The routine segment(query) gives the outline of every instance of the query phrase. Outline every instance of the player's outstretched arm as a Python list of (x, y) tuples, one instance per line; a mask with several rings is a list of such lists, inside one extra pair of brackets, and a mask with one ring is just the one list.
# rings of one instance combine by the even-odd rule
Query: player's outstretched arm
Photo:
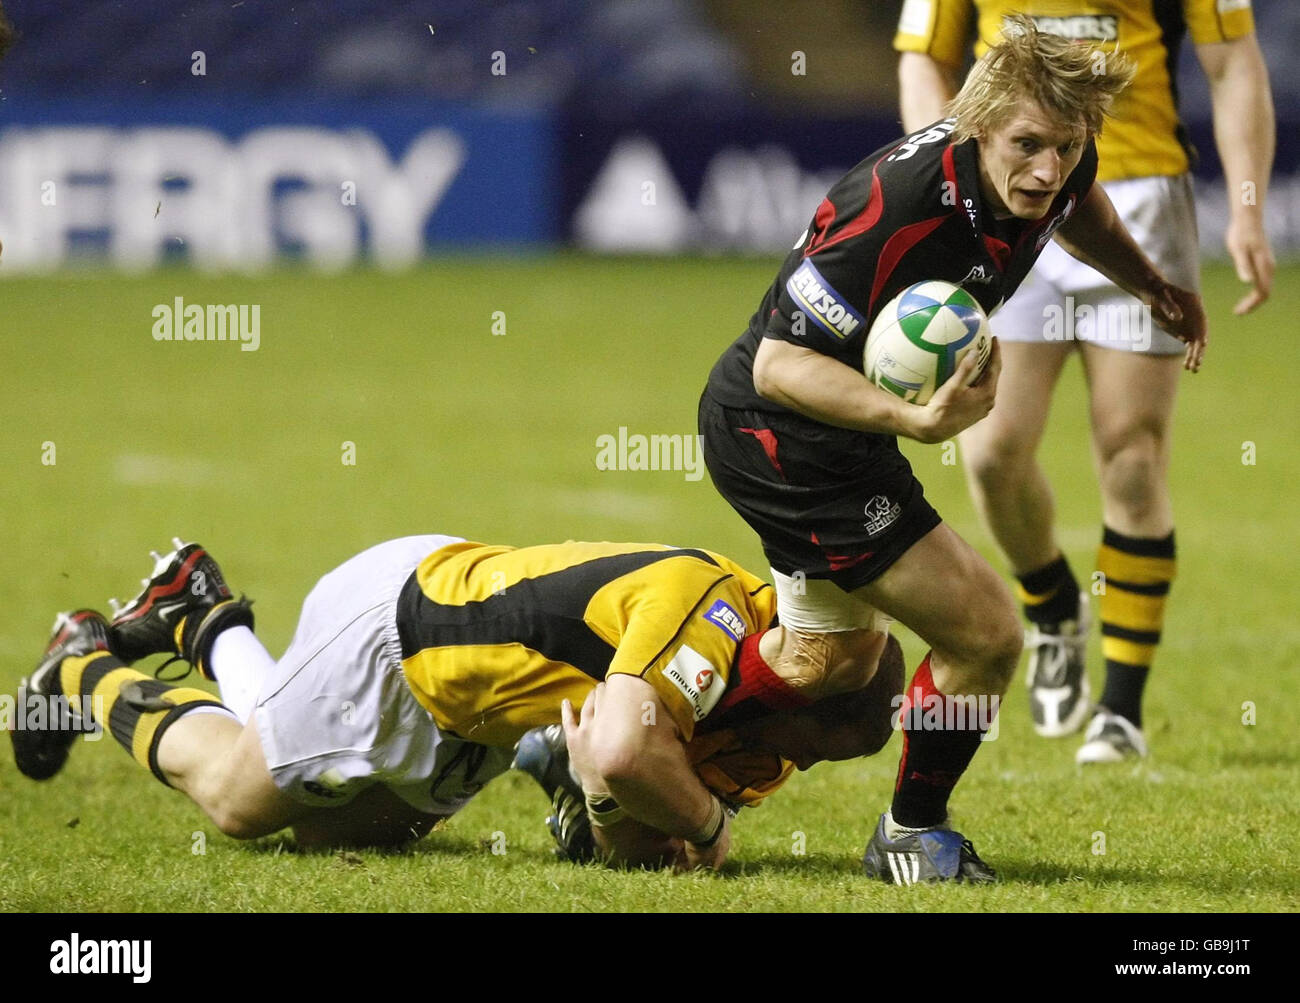
[(1196, 52), (1209, 81), (1216, 145), (1223, 165), (1228, 196), (1229, 224), (1225, 241), (1240, 280), (1251, 285), (1251, 290), (1235, 305), (1234, 314), (1249, 313), (1269, 297), (1276, 263), (1264, 224), (1264, 204), (1273, 163), (1276, 137), (1276, 123), (1267, 69), (1254, 33), (1230, 41), (1197, 45)]
[(1199, 369), (1208, 340), (1208, 327), (1199, 295), (1169, 283), (1132, 238), (1103, 188), (1095, 183), (1070, 219), (1055, 232), (1054, 239), (1071, 255), (1100, 272), (1121, 288), (1149, 306), (1154, 320), (1160, 327), (1186, 343), (1185, 368), (1194, 372)]
[(626, 815), (664, 834), (684, 840), (687, 867), (720, 867), (729, 849), (729, 825), (719, 800), (703, 785), (689, 763), (680, 734), (652, 686), (638, 677), (619, 673), (595, 687), (576, 718), (568, 700), (561, 707), (561, 717), (572, 762), (588, 795), (609, 794)]

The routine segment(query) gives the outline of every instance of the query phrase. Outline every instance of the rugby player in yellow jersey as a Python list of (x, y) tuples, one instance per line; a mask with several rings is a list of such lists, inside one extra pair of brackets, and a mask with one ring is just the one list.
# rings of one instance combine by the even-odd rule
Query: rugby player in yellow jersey
[[(1143, 692), (1161, 635), (1166, 599), (1175, 571), (1174, 520), (1167, 481), (1171, 421), (1184, 345), (1148, 322), (1137, 299), (1073, 256), (1061, 233), (992, 322), (1003, 352), (998, 400), (989, 416), (960, 435), (961, 449), (974, 501), (1011, 565), (1029, 628), (1031, 709), (1037, 732), (1054, 738), (1078, 731), (1091, 712), (1084, 661), (1089, 619), (1087, 601), (1056, 540), (1052, 490), (1035, 458), (1057, 379), (1069, 354), (1079, 350), (1089, 391), (1092, 438), (1103, 506), (1103, 528), (1097, 568), (1106, 578), (1098, 604), (1107, 678), (1076, 759), (1083, 764), (1146, 756), (1141, 713)], [(1098, 176), (1127, 227), (1158, 269), (1182, 288), (1198, 287), (1198, 247), (1189, 166), (1192, 153), (1178, 115), (1174, 75), (1180, 43), (1188, 31), (1210, 83), (1216, 139), (1229, 192), (1227, 245), (1240, 279), (1252, 286), (1234, 312), (1247, 313), (1268, 298), (1275, 264), (1262, 220), (1276, 129), (1267, 74), (1254, 33), (1250, 0), (905, 0), (896, 35), (903, 125), (914, 132), (944, 117), (973, 36), (977, 56), (999, 40), (1007, 16), (1027, 13), (1041, 30), (1127, 54), (1137, 64), (1133, 83), (1115, 99), (1106, 130), (1097, 138)]]
[[(872, 755), (883, 747), (894, 729), (903, 696), (904, 662), (898, 641), (890, 636), (871, 681), (862, 689), (825, 697), (805, 707), (778, 697), (762, 702), (750, 698), (746, 710), (716, 712), (717, 724), (708, 717), (686, 747), (687, 756), (705, 786), (718, 796), (733, 817), (744, 807), (756, 806), (786, 781), (794, 769), (806, 770), (815, 764)], [(577, 713), (567, 701), (562, 706), (562, 724), (533, 729), (520, 741), (513, 766), (533, 776), (552, 800), (554, 813), (545, 820), (558, 846), (557, 856), (577, 862), (600, 859), (614, 865), (687, 867), (685, 843), (627, 816), (608, 792), (594, 745), (597, 718), (603, 715), (605, 683), (599, 683)]]
[[(726, 856), (730, 830), (719, 794), (734, 803), (753, 803), (780, 785), (794, 765), (774, 757), (754, 714), (808, 703), (750, 652), (776, 612), (772, 588), (719, 554), (650, 544), (574, 543), (516, 549), (441, 536), (416, 536), (380, 543), (324, 576), (305, 600), (294, 639), (277, 663), (256, 640), (248, 601), (234, 597), (216, 563), (201, 546), (175, 541), (175, 551), (159, 556), (140, 594), (108, 620), (91, 609), (61, 615), (44, 657), (18, 691), (23, 713), (11, 735), (18, 769), (32, 779), (48, 779), (62, 768), (75, 737), (94, 719), (162, 782), (186, 794), (229, 836), (252, 839), (292, 825), (302, 845), (393, 844), (422, 835), (510, 765), (515, 744), (528, 729), (560, 722), (562, 705), (579, 706), (601, 682), (600, 719), (583, 733), (603, 787), (593, 793), (616, 798), (620, 811), (680, 844), (686, 866), (718, 866)], [(821, 735), (813, 718), (798, 734), (784, 733), (783, 750), (806, 763), (826, 750), (875, 751), (887, 739), (890, 697), (901, 690), (901, 661), (868, 726)], [(171, 686), (127, 666), (159, 652), (186, 660), (219, 685), (221, 700), (200, 688)], [(876, 660), (844, 667), (841, 690), (861, 690), (873, 676)], [(79, 715), (26, 714), (27, 707), (52, 711), (60, 701)], [(742, 733), (761, 762), (744, 757)]]

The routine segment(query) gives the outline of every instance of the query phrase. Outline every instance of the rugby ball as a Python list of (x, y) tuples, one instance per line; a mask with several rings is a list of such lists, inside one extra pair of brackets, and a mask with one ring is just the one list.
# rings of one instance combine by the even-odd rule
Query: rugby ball
[(875, 317), (867, 337), (863, 359), (864, 373), (876, 386), (914, 404), (925, 405), (940, 386), (950, 378), (967, 352), (975, 351), (979, 362), (972, 383), (981, 375), (991, 353), (992, 335), (985, 313), (976, 300), (960, 286), (937, 279), (912, 284), (884, 306)]

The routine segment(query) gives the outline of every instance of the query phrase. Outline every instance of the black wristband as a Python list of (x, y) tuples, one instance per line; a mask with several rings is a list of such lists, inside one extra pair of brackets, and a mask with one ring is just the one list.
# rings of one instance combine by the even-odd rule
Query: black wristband
[[(707, 849), (715, 845), (722, 833), (727, 821), (727, 816), (719, 799), (714, 795), (712, 809), (710, 815), (710, 820), (705, 822), (706, 826), (712, 825), (712, 830), (706, 837), (699, 839), (687, 838), (687, 842), (698, 848)], [(713, 820), (716, 814), (716, 821)]]

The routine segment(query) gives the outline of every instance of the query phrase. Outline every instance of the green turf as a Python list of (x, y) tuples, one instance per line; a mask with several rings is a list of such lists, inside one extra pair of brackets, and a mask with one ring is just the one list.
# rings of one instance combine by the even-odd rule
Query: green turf
[[(184, 272), (127, 278), (99, 275), (5, 282), (0, 364), (7, 390), (0, 398), (1, 687), (8, 690), (36, 660), (54, 611), (131, 594), (150, 565), (144, 553), (178, 533), (211, 546), (236, 587), (256, 597), (259, 634), (277, 654), (289, 640), (301, 599), (319, 575), (368, 544), (410, 532), (442, 532), (519, 545), (573, 538), (658, 541), (712, 547), (764, 571), (758, 543), (707, 482), (680, 473), (597, 470), (599, 435), (693, 433), (696, 398), (712, 361), (745, 323), (776, 266), (770, 261), (621, 261), (553, 258), (441, 262), (404, 275), (282, 273), (265, 279), (207, 278)], [(1173, 465), (1181, 566), (1147, 706), (1151, 764), (1079, 773), (1072, 760), (1076, 742), (1034, 739), (1019, 682), (1004, 709), (1000, 739), (985, 746), (954, 797), (955, 818), (1006, 879), (997, 888), (892, 888), (865, 882), (856, 867), (870, 825), (888, 802), (899, 742), (870, 761), (819, 766), (737, 822), (732, 860), (722, 877), (611, 873), (552, 863), (541, 821), (547, 802), (523, 777), (506, 776), (410, 854), (299, 855), (278, 838), (244, 846), (222, 836), (187, 801), (158, 785), (110, 741), (76, 746), (66, 772), (40, 787), (18, 776), (7, 750), (0, 752), (0, 910), (514, 910), (1286, 910), (1300, 905), (1295, 808), (1299, 799), (1300, 631), (1294, 623), (1297, 455), (1299, 269), (1280, 274), (1274, 301), (1250, 319), (1230, 316), (1237, 283), (1220, 267), (1205, 275), (1213, 338), (1204, 372), (1184, 380)], [(1065, 372), (1042, 457), (1056, 486), (1062, 540), (1077, 570), (1091, 570), (1099, 531), (1078, 364)], [(151, 309), (178, 296), (191, 303), (260, 303), (261, 348), (153, 341)], [(941, 447), (908, 446), (928, 493), (953, 526), (1000, 566)], [(1243, 701), (1255, 702), (1256, 724), (1242, 725)], [(356, 465), (341, 463), (345, 441), (355, 443)], [(910, 664), (920, 655), (914, 638), (902, 633)], [(505, 335), (493, 335), (494, 311), (505, 314)], [(57, 463), (41, 463), (45, 443), (54, 442)], [(505, 834), (505, 854), (492, 853), (493, 833)], [(1255, 464), (1242, 464), (1245, 443), (1254, 442)]]

